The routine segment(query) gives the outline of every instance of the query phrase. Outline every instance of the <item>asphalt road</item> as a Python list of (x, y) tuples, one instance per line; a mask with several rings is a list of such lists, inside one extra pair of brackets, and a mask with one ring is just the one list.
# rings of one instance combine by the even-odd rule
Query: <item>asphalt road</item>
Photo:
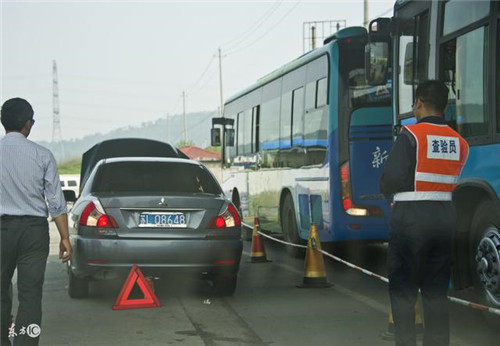
[[(123, 284), (123, 279), (92, 283), (89, 298), (76, 300), (68, 297), (67, 290), (68, 281), (65, 267), (57, 257), (58, 234), (51, 222), (51, 253), (47, 266), (43, 305), (44, 312), (40, 345), (277, 345), (357, 345), (384, 346), (393, 345), (392, 341), (385, 340), (381, 335), (387, 332), (389, 304), (386, 283), (325, 258), (327, 279), (334, 286), (321, 289), (305, 289), (295, 287), (303, 281), (304, 263), (303, 259), (292, 259), (287, 256), (284, 245), (265, 240), (267, 256), (273, 262), (258, 264), (249, 263), (250, 242), (245, 242), (237, 290), (233, 297), (221, 298), (212, 295), (209, 283), (198, 276), (174, 274), (162, 277), (155, 282), (155, 290), (162, 307), (119, 311), (111, 310)], [(451, 344), (455, 346), (479, 345), (484, 346), (500, 344), (500, 331), (487, 325), (480, 312), (450, 303), (452, 315), (451, 324)], [(386, 245), (379, 244), (360, 248), (340, 249), (328, 249), (338, 256), (385, 276)]]

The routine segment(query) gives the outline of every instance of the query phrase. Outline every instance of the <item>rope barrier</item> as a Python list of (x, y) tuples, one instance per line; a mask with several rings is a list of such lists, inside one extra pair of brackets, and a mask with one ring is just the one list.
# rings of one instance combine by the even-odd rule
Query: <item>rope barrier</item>
[[(471, 302), (455, 297), (447, 296), (448, 300), (454, 303), (471, 308), (482, 311), (488, 312), (500, 316), (500, 309), (493, 308), (488, 306), (476, 303)], [(331, 254), (323, 250), (320, 250), (323, 254), (349, 267), (357, 270), (363, 272), (363, 273), (376, 278), (386, 283), (390, 283), (388, 279), (380, 275), (360, 267), (342, 259)], [(263, 233), (264, 232), (259, 231), (258, 233), (263, 236), (267, 238), (276, 242), (291, 246), (303, 248), (307, 248), (307, 246), (296, 244), (291, 243), (278, 239)], [(244, 224), (242, 225), (249, 227), (248, 225)]]

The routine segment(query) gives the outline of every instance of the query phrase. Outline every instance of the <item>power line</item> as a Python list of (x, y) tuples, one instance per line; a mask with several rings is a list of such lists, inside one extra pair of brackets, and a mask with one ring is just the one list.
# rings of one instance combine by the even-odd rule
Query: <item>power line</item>
[[(257, 20), (254, 24), (237, 37), (221, 45), (227, 50), (235, 49), (248, 38), (255, 33), (255, 31), (269, 19), (272, 15), (281, 5), (283, 1), (282, 0), (274, 3), (262, 17)], [(234, 45), (231, 43), (237, 41)]]
[(189, 88), (187, 89), (195, 89), (202, 80), (205, 75), (208, 71), (211, 66), (212, 66), (212, 62), (213, 62), (215, 58), (213, 55), (205, 69), (201, 75), (195, 83)]
[(231, 55), (239, 52), (242, 51), (251, 46), (266, 36), (273, 30), (291, 13), (301, 2), (302, 1), (298, 1), (295, 5), (280, 18), (270, 29), (266, 30), (263, 34), (253, 41), (247, 45), (239, 49), (227, 52), (226, 55)]

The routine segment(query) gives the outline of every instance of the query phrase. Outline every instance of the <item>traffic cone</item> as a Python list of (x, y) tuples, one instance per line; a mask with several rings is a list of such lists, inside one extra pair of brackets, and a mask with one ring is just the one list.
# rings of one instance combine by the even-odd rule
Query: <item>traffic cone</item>
[(251, 254), (251, 258), (250, 263), (261, 263), (272, 262), (266, 259), (266, 254), (263, 242), (261, 235), (259, 234), (260, 226), (260, 222), (257, 216), (254, 219), (254, 224), (252, 236)]
[[(423, 322), (419, 303), (417, 298), (415, 305), (415, 325), (416, 335), (419, 340), (423, 338)], [(389, 315), (388, 328), (386, 332), (381, 333), (381, 337), (385, 340), (394, 340), (395, 336), (395, 329), (393, 316), (391, 307), (389, 307)]]
[(326, 273), (323, 259), (323, 255), (321, 252), (321, 245), (316, 225), (313, 222), (310, 227), (310, 231), (306, 253), (305, 262), (305, 266), (303, 284), (296, 286), (302, 288), (324, 288), (332, 286), (326, 279)]

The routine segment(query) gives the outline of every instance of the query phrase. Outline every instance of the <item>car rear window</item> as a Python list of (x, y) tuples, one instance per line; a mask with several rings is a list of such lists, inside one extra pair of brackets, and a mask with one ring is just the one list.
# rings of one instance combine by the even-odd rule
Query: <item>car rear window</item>
[(98, 171), (92, 187), (93, 192), (163, 192), (186, 193), (202, 193), (217, 194), (221, 193), (220, 187), (211, 174), (201, 167), (193, 164), (176, 162), (116, 162), (102, 165)]

